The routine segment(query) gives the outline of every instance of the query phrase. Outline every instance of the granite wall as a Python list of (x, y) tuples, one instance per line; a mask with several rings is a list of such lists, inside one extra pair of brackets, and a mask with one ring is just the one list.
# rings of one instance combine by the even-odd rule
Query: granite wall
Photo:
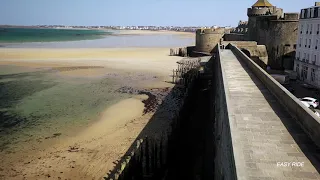
[(285, 13), (284, 18), (280, 19), (276, 16), (260, 16), (256, 18), (256, 30), (257, 34), (256, 40), (259, 45), (266, 45), (267, 50), (269, 59), (268, 64), (274, 69), (286, 69), (290, 70), (293, 69), (294, 60), (295, 54), (296, 44), (298, 36), (298, 13)]
[(214, 80), (212, 84), (213, 86), (215, 96), (214, 100), (215, 122), (215, 131), (214, 133), (216, 145), (215, 150), (215, 179), (223, 179), (230, 180), (237, 179), (234, 158), (231, 136), (229, 120), (228, 109), (227, 105), (225, 88), (226, 84), (225, 83), (221, 66), (220, 51), (219, 47), (217, 45), (215, 57), (213, 65), (213, 78)]
[(308, 108), (304, 105), (293, 95), (285, 88), (278, 82), (262, 69), (243, 53), (240, 49), (235, 46), (231, 46), (231, 49), (235, 55), (242, 59), (247, 65), (254, 75), (258, 77), (261, 81), (278, 100), (287, 110), (294, 119), (300, 124), (302, 128), (309, 136), (315, 143), (320, 148), (320, 122), (317, 116)]
[(225, 32), (225, 30), (224, 28), (221, 28), (217, 29), (198, 29), (196, 33), (196, 51), (200, 52), (204, 52), (211, 53), (216, 45), (220, 42)]

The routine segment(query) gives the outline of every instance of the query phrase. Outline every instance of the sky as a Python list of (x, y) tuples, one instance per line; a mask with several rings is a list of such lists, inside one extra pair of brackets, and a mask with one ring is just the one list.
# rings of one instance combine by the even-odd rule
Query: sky
[[(60, 25), (109, 26), (117, 26), (141, 26), (145, 25), (164, 26), (211, 26), (215, 25), (222, 26), (236, 26), (240, 20), (247, 20), (247, 8), (252, 6), (257, 0), (0, 0), (0, 25)], [(300, 9), (309, 7), (314, 5), (315, 0), (268, 0), (273, 5), (284, 9), (284, 12), (300, 12)]]

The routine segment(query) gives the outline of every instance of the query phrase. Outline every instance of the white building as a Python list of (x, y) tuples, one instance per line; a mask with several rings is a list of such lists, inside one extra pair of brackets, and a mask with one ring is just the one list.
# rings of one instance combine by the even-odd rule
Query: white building
[(320, 3), (316, 1), (315, 6), (308, 8), (302, 9), (300, 15), (298, 31), (298, 38), (297, 43), (296, 56), (294, 65), (294, 69), (297, 73), (299, 79), (307, 83), (315, 86), (320, 87), (320, 28)]

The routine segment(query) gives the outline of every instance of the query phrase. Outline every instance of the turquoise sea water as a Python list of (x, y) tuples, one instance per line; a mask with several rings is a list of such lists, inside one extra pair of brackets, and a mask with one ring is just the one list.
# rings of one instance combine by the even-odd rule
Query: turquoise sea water
[(115, 92), (122, 84), (110, 78), (102, 77), (93, 78), (79, 77), (64, 77), (59, 75), (54, 71), (42, 69), (30, 69), (22, 67), (0, 65), (0, 152), (10, 151), (13, 152), (21, 143), (26, 142), (30, 144), (37, 139), (46, 139), (46, 137), (50, 137), (54, 134), (61, 134), (61, 138), (67, 136), (72, 130), (76, 130), (81, 127), (85, 127), (92, 122), (98, 119), (100, 113), (113, 104), (130, 97), (132, 95)]
[(105, 31), (100, 30), (82, 29), (57, 29), (41, 28), (43, 29), (35, 28), (0, 28), (0, 43), (8, 43), (31, 42), (43, 42), (66, 41), (74, 41), (83, 40), (98, 39), (104, 37), (105, 35), (109, 35), (113, 33)]
[(74, 29), (42, 29), (20, 28), (0, 28), (0, 48), (115, 48), (138, 47), (177, 47), (181, 47), (194, 45), (195, 41), (195, 37), (191, 36), (189, 37), (170, 34), (147, 34), (143, 35), (137, 34), (125, 35), (121, 35), (120, 30), (92, 30), (80, 29), (82, 30)]
[[(32, 142), (38, 143), (39, 138), (47, 141), (49, 137), (55, 134), (60, 134), (60, 137), (68, 136), (70, 132), (76, 131), (80, 127), (85, 127), (89, 124), (98, 119), (100, 113), (113, 104), (132, 95), (119, 93), (116, 90), (126, 85), (126, 82), (118, 81), (111, 77), (87, 78), (83, 77), (73, 78), (60, 77), (49, 69), (39, 69), (16, 66), (10, 66), (0, 65), (0, 157), (2, 152), (12, 151), (25, 142), (29, 144)], [(150, 47), (180, 47), (194, 45), (194, 37), (187, 37), (169, 34), (127, 35), (122, 35), (117, 31), (84, 30), (66, 29), (56, 29), (0, 28), (0, 48), (95, 48)]]

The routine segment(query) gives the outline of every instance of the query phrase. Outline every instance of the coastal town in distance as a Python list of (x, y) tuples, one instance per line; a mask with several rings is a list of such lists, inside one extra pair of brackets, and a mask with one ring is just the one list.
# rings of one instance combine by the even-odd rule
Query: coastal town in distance
[(158, 31), (162, 30), (171, 31), (193, 32), (194, 32), (198, 29), (205, 28), (203, 29), (210, 28), (216, 28), (219, 26), (213, 26), (209, 27), (205, 26), (186, 27), (172, 26), (74, 26), (54, 25), (45, 25), (25, 26), (20, 26), (4, 25), (0, 25), (0, 28), (11, 27), (19, 28), (18, 27), (23, 28), (21, 27), (28, 28), (66, 28), (71, 29), (75, 28), (98, 29), (103, 29), (122, 30), (141, 30)]

